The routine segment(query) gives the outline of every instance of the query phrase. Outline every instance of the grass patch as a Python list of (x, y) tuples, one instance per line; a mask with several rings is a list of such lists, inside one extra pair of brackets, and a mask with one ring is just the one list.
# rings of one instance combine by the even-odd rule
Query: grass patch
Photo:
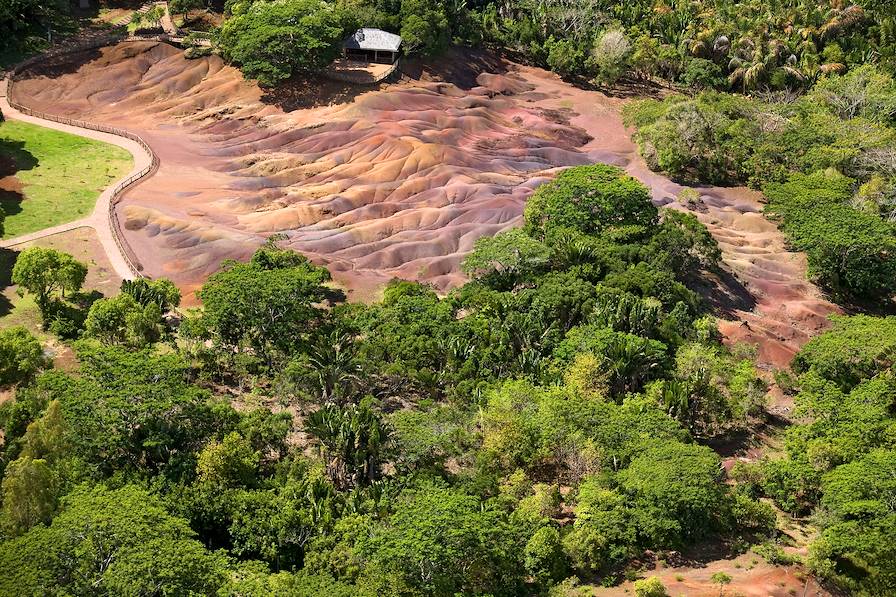
[(18, 121), (0, 122), (0, 154), (5, 174), (14, 176), (21, 185), (20, 194), (7, 192), (0, 195), (0, 205), (6, 213), (3, 238), (10, 238), (79, 219), (90, 214), (102, 190), (127, 173), (133, 166), (132, 156), (125, 150), (113, 145)]

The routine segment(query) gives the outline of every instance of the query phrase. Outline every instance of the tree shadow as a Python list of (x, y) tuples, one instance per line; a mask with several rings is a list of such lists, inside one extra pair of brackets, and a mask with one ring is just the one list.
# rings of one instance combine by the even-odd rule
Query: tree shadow
[(48, 54), (45, 59), (19, 73), (19, 78), (27, 78), (31, 76), (44, 76), (50, 78), (55, 78), (67, 74), (76, 73), (83, 65), (98, 59), (102, 56), (102, 48), (93, 48), (67, 53), (62, 52), (56, 55)]
[(738, 319), (737, 312), (748, 312), (753, 310), (756, 305), (756, 299), (739, 280), (728, 270), (719, 267), (711, 272), (703, 272), (705, 274), (687, 285), (706, 301), (713, 313), (727, 319)]
[(95, 289), (90, 290), (82, 290), (67, 296), (67, 300), (78, 308), (82, 310), (86, 313), (95, 301), (105, 297), (102, 293)]
[[(478, 86), (477, 77), (483, 72), (499, 74), (507, 73), (507, 61), (496, 52), (466, 48), (451, 48), (436, 58), (402, 57), (401, 62), (401, 77), (402, 81), (442, 82), (452, 84), (463, 90), (468, 90)], [(275, 106), (286, 112), (297, 110), (350, 102), (360, 95), (372, 91), (387, 89), (393, 84), (386, 83), (372, 84), (356, 84), (332, 80), (318, 74), (299, 74), (274, 87), (264, 89), (261, 101), (266, 104)]]
[(363, 85), (347, 83), (328, 79), (322, 75), (310, 74), (296, 75), (275, 87), (263, 89), (261, 101), (266, 104), (275, 106), (285, 112), (351, 102), (358, 96), (369, 91), (380, 89), (381, 85)]
[(716, 536), (685, 545), (679, 550), (672, 550), (664, 553), (664, 559), (669, 567), (705, 568), (710, 563), (721, 560), (730, 560), (745, 552), (747, 547), (742, 539), (746, 539), (749, 544), (760, 542), (762, 538), (759, 534), (754, 537), (746, 536), (742, 537)]
[[(12, 286), (11, 276), (14, 265), (18, 256), (19, 252), (12, 249), (4, 248), (0, 248), (0, 292)], [(12, 311), (13, 305), (9, 298), (0, 293), (0, 317), (6, 315)]]
[(25, 142), (0, 136), (0, 178), (14, 174), (19, 171), (26, 170), (31, 170), (39, 165), (39, 161), (32, 153), (25, 149)]
[(826, 299), (840, 306), (846, 315), (854, 315), (865, 314), (880, 317), (884, 317), (896, 315), (896, 300), (889, 298), (875, 298), (873, 299), (840, 293), (833, 292), (827, 289), (821, 288), (824, 293)]
[(736, 429), (720, 435), (707, 439), (701, 443), (711, 448), (720, 456), (724, 458), (743, 456), (747, 454), (751, 448), (759, 447), (761, 444), (757, 434), (753, 430), (743, 429)]
[(39, 161), (32, 153), (25, 149), (25, 145), (23, 141), (0, 137), (0, 205), (7, 216), (22, 212), (21, 203), (25, 199), (22, 189), (22, 183), (14, 176), (20, 171), (33, 169), (39, 165)]
[(508, 70), (507, 58), (511, 59), (515, 57), (506, 53), (487, 50), (458, 47), (453, 47), (436, 57), (416, 58), (402, 58), (401, 70), (403, 77), (418, 81), (434, 81), (450, 83), (463, 90), (469, 90), (480, 85), (476, 79), (481, 73), (506, 74)]

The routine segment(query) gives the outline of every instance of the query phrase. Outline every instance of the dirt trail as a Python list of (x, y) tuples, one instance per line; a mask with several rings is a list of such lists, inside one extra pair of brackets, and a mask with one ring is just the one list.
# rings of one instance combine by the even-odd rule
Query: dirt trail
[[(329, 105), (320, 89), (292, 88), (294, 99), (308, 107), (286, 112), (215, 57), (186, 61), (177, 49), (163, 44), (134, 43), (108, 48), (18, 84), (19, 95), (32, 107), (120, 126), (143, 136), (162, 160), (159, 173), (126, 195), (117, 208), (128, 239), (150, 276), (169, 276), (186, 289), (195, 288), (227, 258), (246, 258), (270, 233), (285, 232), (289, 244), (327, 267), (359, 299), (393, 276), (428, 281), (445, 290), (464, 281), (457, 266), (476, 238), (519, 224), (526, 197), (562, 167), (597, 162), (618, 164), (651, 187), (656, 203), (684, 209), (676, 199), (681, 187), (647, 169), (619, 118), (619, 100), (569, 86), (550, 73), (491, 59), (457, 69), (443, 80), (424, 72), (414, 80), (367, 92), (343, 92)], [(761, 362), (782, 366), (808, 337), (826, 326), (825, 316), (834, 310), (804, 278), (805, 263), (802, 255), (788, 252), (777, 228), (762, 216), (758, 195), (747, 190), (705, 187), (698, 215), (720, 242), (728, 275), (719, 280), (718, 307), (732, 321), (722, 323), (728, 339), (758, 343)], [(467, 56), (453, 56), (453, 65)]]

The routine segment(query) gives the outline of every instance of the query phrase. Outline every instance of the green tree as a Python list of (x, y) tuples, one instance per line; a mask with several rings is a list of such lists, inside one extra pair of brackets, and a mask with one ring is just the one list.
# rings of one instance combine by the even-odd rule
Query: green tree
[(34, 44), (33, 35), (45, 35), (47, 26), (54, 25), (64, 29), (67, 12), (67, 7), (61, 4), (45, 2), (41, 0), (14, 0), (0, 4), (0, 48), (10, 50), (22, 45)]
[(493, 282), (498, 288), (512, 288), (517, 281), (541, 270), (548, 264), (550, 257), (550, 249), (542, 243), (530, 237), (522, 229), (512, 229), (498, 233), (493, 237), (484, 236), (476, 240), (473, 251), (463, 260), (462, 269), (467, 275), (474, 276), (488, 282)]
[(207, 392), (186, 383), (187, 365), (179, 356), (172, 354), (157, 355), (148, 350), (138, 351), (115, 346), (103, 346), (92, 343), (81, 343), (76, 347), (81, 366), (78, 378), (58, 372), (47, 373), (37, 379), (35, 391), (50, 400), (58, 400), (64, 426), (64, 438), (71, 456), (80, 458), (93, 475), (101, 477), (127, 470), (138, 475), (151, 476), (165, 470), (174, 479), (193, 474), (195, 454), (215, 435), (233, 428), (239, 417), (232, 407), (212, 400)]
[(616, 167), (604, 165), (594, 165), (569, 168), (561, 172), (554, 180), (539, 187), (529, 200), (524, 213), (526, 233), (537, 239), (543, 239), (549, 234), (566, 228), (589, 234), (597, 234), (614, 229), (633, 228), (643, 233), (657, 222), (657, 210), (651, 202), (649, 191), (645, 186)]
[(838, 583), (856, 594), (885, 595), (896, 579), (896, 548), (885, 538), (896, 530), (896, 516), (891, 505), (896, 498), (896, 450), (874, 450), (853, 462), (841, 466), (826, 475), (823, 482), (824, 495), (821, 501), (825, 524), (821, 537), (810, 549), (810, 565), (815, 572)]
[(564, 537), (564, 548), (575, 568), (581, 575), (589, 575), (610, 569), (620, 564), (634, 553), (637, 537), (632, 518), (625, 506), (625, 497), (617, 492), (605, 488), (596, 479), (587, 479), (578, 487), (578, 503), (576, 509), (576, 519), (571, 532)]
[(206, 7), (206, 0), (170, 0), (168, 3), (169, 12), (177, 14), (178, 13), (182, 15), (184, 22), (186, 22), (187, 16), (190, 11), (200, 9)]
[(87, 267), (69, 255), (49, 248), (33, 247), (20, 252), (12, 271), (12, 282), (34, 295), (42, 314), (46, 317), (50, 303), (58, 290), (64, 298), (66, 292), (76, 292), (81, 289), (87, 274)]
[(222, 441), (211, 441), (199, 454), (197, 460), (197, 475), (199, 483), (221, 490), (242, 487), (250, 487), (254, 484), (260, 459), (260, 455), (252, 449), (251, 445), (236, 432), (231, 432), (224, 437)]
[(90, 306), (85, 323), (85, 334), (108, 344), (126, 344), (135, 348), (141, 348), (159, 339), (162, 313), (158, 302), (149, 302), (143, 307), (129, 294), (123, 293), (113, 298), (99, 299)]
[(233, 551), (241, 557), (255, 557), (264, 559), (274, 565), (276, 569), (287, 568), (300, 565), (303, 559), (305, 546), (312, 537), (328, 532), (335, 517), (337, 497), (332, 485), (320, 477), (306, 477), (300, 480), (291, 480), (277, 491), (266, 490), (244, 491), (236, 493), (232, 507), (232, 522), (228, 530), (233, 546)]
[(318, 71), (328, 65), (338, 55), (338, 44), (343, 32), (341, 24), (342, 17), (336, 5), (319, 0), (284, 0), (277, 2), (252, 2), (246, 11), (227, 20), (221, 28), (218, 42), (221, 53), (224, 58), (237, 64), (247, 76), (256, 79), (264, 86), (271, 86), (298, 73)]
[(650, 545), (672, 547), (707, 535), (715, 529), (719, 528), (727, 506), (725, 491), (720, 479), (721, 471), (719, 458), (711, 449), (701, 446), (677, 443), (655, 444), (632, 460), (631, 466), (619, 473), (618, 478), (622, 491), (631, 498), (639, 535)]
[(10, 463), (6, 468), (2, 483), (2, 520), (4, 529), (13, 536), (20, 535), (38, 523), (49, 523), (56, 508), (57, 491), (55, 475), (45, 460), (22, 457)]
[(502, 513), (496, 509), (484, 507), (479, 499), (456, 489), (425, 483), (418, 487), (410, 488), (402, 493), (387, 526), (383, 526), (361, 540), (358, 551), (370, 561), (385, 570), (399, 572), (410, 586), (425, 593), (437, 594), (477, 593), (501, 587), (508, 592), (521, 583), (524, 570), (520, 557), (522, 546), (516, 543)]
[(722, 256), (717, 242), (701, 222), (694, 215), (666, 208), (662, 213), (662, 224), (645, 247), (645, 258), (658, 266), (673, 272), (694, 274), (704, 268), (715, 268)]
[(49, 364), (38, 339), (22, 326), (14, 326), (0, 331), (0, 384), (5, 385), (15, 384), (28, 380), (33, 377), (36, 372)]
[(812, 371), (820, 376), (837, 384), (846, 391), (856, 386), (861, 380), (869, 378), (891, 367), (896, 360), (896, 317), (881, 318), (864, 315), (850, 316), (832, 316), (833, 328), (810, 340), (793, 359), (793, 367), (796, 372), (801, 373)]
[(867, 214), (845, 203), (852, 196), (849, 187), (853, 180), (827, 173), (817, 173), (809, 176), (793, 175), (786, 183), (768, 185), (764, 190), (769, 200), (767, 211), (780, 220), (781, 226), (795, 248), (806, 252), (809, 263), (808, 273), (822, 285), (843, 296), (869, 300), (890, 300), (896, 291), (896, 227), (875, 214)]
[(99, 488), (78, 492), (66, 498), (62, 510), (48, 527), (36, 526), (20, 537), (0, 544), (0, 568), (6, 572), (0, 576), (0, 594), (44, 594), (51, 590), (71, 594), (95, 594), (98, 587), (115, 594), (158, 594), (163, 586), (166, 594), (211, 594), (222, 586), (226, 578), (226, 559), (221, 555), (207, 551), (195, 538), (186, 521), (169, 515), (155, 497), (130, 485), (114, 490)]
[(409, 53), (420, 53), (424, 55), (434, 55), (446, 49), (451, 39), (450, 23), (445, 10), (446, 4), (435, 0), (401, 0), (400, 16), (401, 22), (400, 34), (405, 51)]
[(258, 250), (249, 263), (227, 262), (222, 271), (210, 277), (198, 294), (204, 305), (203, 320), (221, 349), (230, 352), (251, 347), (270, 366), (277, 356), (290, 353), (319, 326), (324, 314), (319, 304), (331, 294), (324, 285), (330, 278), (327, 270), (313, 265), (304, 257), (294, 252), (266, 247)]
[(65, 455), (69, 446), (67, 440), (67, 431), (60, 404), (58, 400), (51, 400), (42, 416), (29, 424), (23, 437), (23, 443), (22, 458), (43, 459), (51, 462)]
[(554, 526), (544, 526), (535, 532), (526, 544), (524, 553), (525, 557), (524, 563), (527, 571), (543, 585), (548, 586), (562, 579), (566, 569), (566, 565), (559, 532)]

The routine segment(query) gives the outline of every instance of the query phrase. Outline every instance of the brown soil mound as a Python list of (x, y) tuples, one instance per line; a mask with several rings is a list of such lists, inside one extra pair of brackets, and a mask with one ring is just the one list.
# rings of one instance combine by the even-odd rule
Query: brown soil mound
[[(652, 188), (656, 203), (676, 205), (680, 186), (646, 169), (621, 122), (617, 100), (569, 86), (551, 74), (482, 55), (457, 53), (440, 71), (411, 63), (406, 71), (416, 79), (346, 97), (343, 91), (330, 106), (317, 87), (303, 95), (301, 81), (289, 88), (288, 101), (267, 96), (216, 57), (187, 61), (179, 50), (161, 43), (126, 43), (84, 56), (79, 63), (60, 65), (16, 86), (21, 99), (34, 108), (122, 126), (143, 136), (162, 159), (160, 172), (128, 194), (117, 210), (129, 240), (150, 276), (169, 276), (185, 288), (195, 288), (227, 258), (246, 258), (269, 234), (286, 233), (289, 245), (330, 268), (337, 281), (363, 295), (392, 277), (425, 280), (444, 290), (463, 281), (457, 265), (478, 237), (518, 225), (526, 197), (561, 167), (597, 162), (620, 164)], [(731, 339), (758, 342), (763, 361), (783, 365), (805, 339), (825, 325), (824, 315), (833, 309), (804, 278), (804, 259), (787, 251), (777, 229), (761, 216), (757, 196), (743, 189), (700, 188), (704, 201), (698, 214), (721, 243), (731, 275), (720, 281), (719, 305), (734, 321), (723, 328)], [(288, 112), (277, 106), (317, 106)]]

